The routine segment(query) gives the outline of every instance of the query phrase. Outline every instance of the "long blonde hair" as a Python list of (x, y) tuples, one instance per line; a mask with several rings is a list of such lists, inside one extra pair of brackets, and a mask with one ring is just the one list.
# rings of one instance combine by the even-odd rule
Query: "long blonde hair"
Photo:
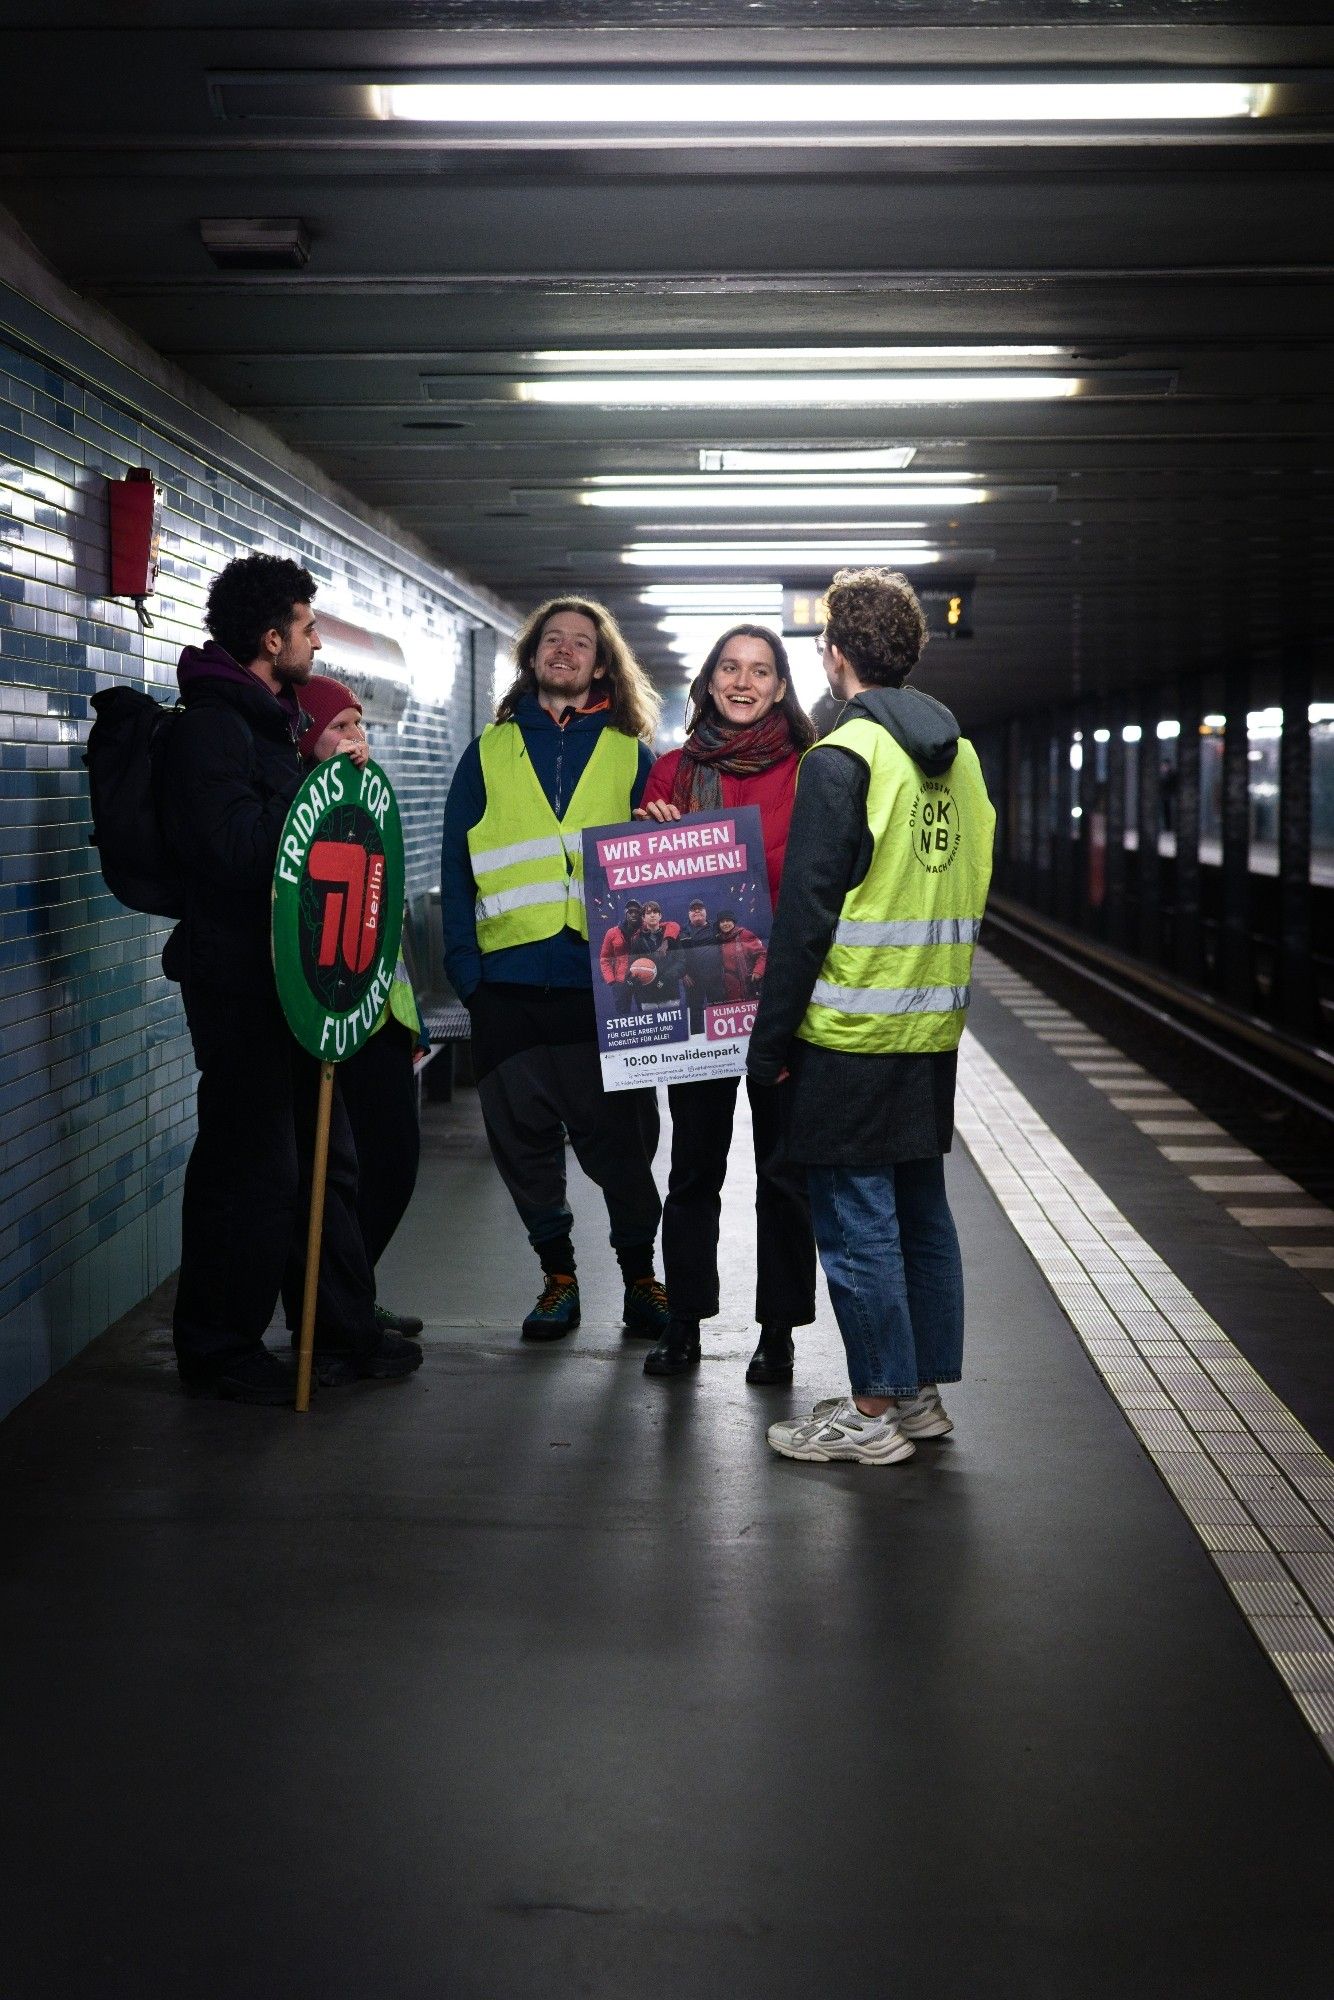
[(597, 664), (605, 676), (611, 703), (611, 727), (651, 744), (657, 727), (661, 705), (660, 698), (623, 637), (611, 612), (598, 601), (572, 596), (549, 599), (534, 610), (524, 624), (515, 645), (516, 676), (497, 704), (496, 722), (512, 721), (521, 698), (539, 693), (533, 663), (544, 626), (553, 615), (570, 612), (585, 617), (594, 625), (597, 635)]

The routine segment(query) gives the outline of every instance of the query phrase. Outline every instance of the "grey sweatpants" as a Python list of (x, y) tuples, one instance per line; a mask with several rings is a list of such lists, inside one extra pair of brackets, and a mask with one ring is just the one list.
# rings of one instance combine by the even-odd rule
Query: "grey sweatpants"
[(509, 1055), (480, 1079), (477, 1087), (492, 1155), (535, 1248), (566, 1235), (573, 1223), (566, 1191), (566, 1135), (583, 1172), (602, 1190), (609, 1216), (611, 1245), (619, 1251), (655, 1242), (662, 1206), (650, 1163), (658, 1141), (659, 1117), (656, 1095), (651, 1089), (604, 1094), (596, 1044), (582, 1042), (566, 1045), (530, 1047)]

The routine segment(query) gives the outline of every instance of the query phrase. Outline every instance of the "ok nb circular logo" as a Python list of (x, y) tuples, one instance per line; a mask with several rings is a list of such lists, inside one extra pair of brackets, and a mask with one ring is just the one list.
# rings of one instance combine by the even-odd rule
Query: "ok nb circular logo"
[(955, 859), (961, 836), (958, 803), (949, 787), (942, 782), (926, 781), (918, 791), (909, 814), (909, 837), (914, 858), (928, 873), (941, 873), (948, 869)]
[(392, 983), (401, 937), (404, 883), (403, 842), (397, 803), (386, 775), (372, 762), (359, 771), (347, 756), (341, 756), (314, 766), (290, 807), (280, 842), (273, 884), (273, 956), (280, 1000), (291, 1030), (306, 1051), (328, 1061), (343, 1061), (363, 1046), (380, 1018)]

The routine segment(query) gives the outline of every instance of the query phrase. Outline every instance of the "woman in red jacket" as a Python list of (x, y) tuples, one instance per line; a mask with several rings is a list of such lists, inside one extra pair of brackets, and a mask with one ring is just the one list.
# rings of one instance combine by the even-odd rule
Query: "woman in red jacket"
[[(777, 903), (800, 754), (815, 738), (814, 728), (795, 698), (782, 639), (763, 625), (740, 624), (722, 634), (690, 688), (686, 744), (654, 763), (637, 816), (672, 821), (685, 813), (759, 807), (771, 898)], [(718, 1249), (720, 1204), (732, 1134), (739, 1078), (718, 1078), (669, 1088), (673, 1130), (671, 1169), (662, 1227), (665, 1280), (672, 1315), (665, 1335), (645, 1359), (645, 1373), (665, 1376), (683, 1373), (700, 1361), (700, 1321), (719, 1311)], [(786, 1163), (784, 1140), (787, 1088), (750, 1086), (757, 1180), (757, 1316), (761, 1334), (746, 1377), (755, 1384), (789, 1382), (793, 1373), (792, 1328), (814, 1320), (816, 1256), (803, 1170)], [(721, 945), (736, 956), (735, 919), (728, 915), (732, 929)]]

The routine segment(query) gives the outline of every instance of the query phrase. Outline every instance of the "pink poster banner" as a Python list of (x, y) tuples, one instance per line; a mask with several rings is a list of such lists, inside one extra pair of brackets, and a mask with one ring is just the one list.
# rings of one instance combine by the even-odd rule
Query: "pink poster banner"
[(648, 820), (584, 831), (585, 894), (603, 1083), (607, 1091), (742, 1075), (765, 967), (772, 920), (759, 812), (749, 807), (718, 814), (694, 814), (667, 824)]

